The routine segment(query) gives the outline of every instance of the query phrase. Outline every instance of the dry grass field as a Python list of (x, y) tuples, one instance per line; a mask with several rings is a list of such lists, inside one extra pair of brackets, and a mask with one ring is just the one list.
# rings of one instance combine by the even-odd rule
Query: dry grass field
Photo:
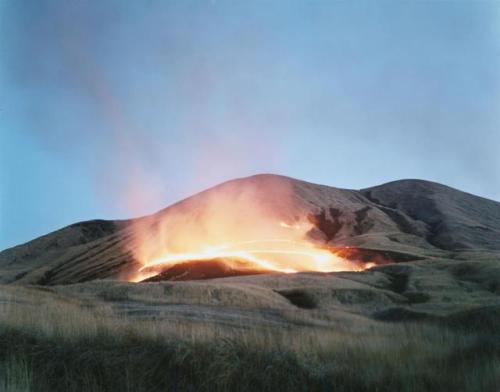
[[(139, 284), (105, 281), (51, 287), (4, 285), (0, 287), (0, 388), (6, 391), (106, 391), (229, 390), (252, 391), (497, 391), (500, 386), (500, 336), (497, 328), (500, 310), (496, 281), (500, 276), (497, 263), (484, 261), (458, 263), (442, 261), (430, 264), (422, 262), (379, 267), (360, 273), (276, 275), (250, 276), (193, 282), (168, 282)], [(459, 278), (467, 271), (467, 279)]]

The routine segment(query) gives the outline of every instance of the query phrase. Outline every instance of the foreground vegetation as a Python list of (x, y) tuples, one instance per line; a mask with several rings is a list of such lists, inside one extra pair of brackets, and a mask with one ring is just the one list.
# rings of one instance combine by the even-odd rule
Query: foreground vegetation
[(354, 329), (350, 332), (328, 328), (291, 327), (250, 329), (168, 321), (144, 321), (112, 317), (106, 308), (86, 308), (71, 300), (23, 288), (4, 288), (0, 301), (0, 391), (198, 391), (438, 391), (500, 391), (500, 338), (495, 328), (477, 326), (463, 330), (434, 325), (411, 323), (374, 323), (361, 330)]

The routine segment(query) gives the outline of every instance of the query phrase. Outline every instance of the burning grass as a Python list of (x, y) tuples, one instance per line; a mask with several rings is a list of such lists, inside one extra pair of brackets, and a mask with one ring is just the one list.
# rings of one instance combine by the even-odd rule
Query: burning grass
[[(313, 271), (318, 272), (351, 271), (358, 271), (373, 267), (375, 263), (368, 261), (358, 261), (355, 256), (357, 250), (349, 250), (350, 259), (339, 256), (337, 250), (324, 246), (315, 245), (307, 240), (295, 241), (284, 239), (274, 240), (256, 240), (240, 242), (218, 246), (209, 246), (201, 250), (193, 252), (175, 253), (167, 252), (156, 258), (146, 262), (139, 270), (137, 275), (131, 278), (132, 281), (151, 281), (166, 280), (172, 271), (181, 266), (195, 266), (206, 271), (204, 275), (215, 277), (243, 275), (275, 272), (290, 273)], [(190, 277), (179, 280), (194, 279), (198, 277)], [(210, 269), (215, 270), (215, 275)], [(152, 276), (157, 278), (151, 280)]]
[(477, 325), (465, 331), (414, 323), (396, 324), (377, 322), (360, 327), (344, 329), (302, 327), (298, 324), (288, 328), (261, 327), (252, 329), (173, 321), (141, 321), (116, 316), (105, 306), (90, 308), (83, 302), (60, 296), (54, 292), (10, 286), (2, 288), (0, 328), (0, 389), (7, 391), (144, 391), (190, 390), (211, 391), (325, 391), (434, 391), (439, 390), (496, 391), (500, 385), (500, 348), (497, 330)]
[[(332, 229), (336, 234), (343, 225), (339, 220), (339, 211), (333, 209), (327, 214), (324, 210), (318, 217), (314, 214), (322, 210), (317, 206), (312, 208), (310, 204), (298, 198), (292, 182), (285, 178), (259, 177), (243, 184), (230, 182), (184, 200), (154, 215), (135, 220), (130, 228), (133, 234), (130, 249), (136, 259), (143, 267), (128, 280), (138, 282), (158, 275), (177, 264), (216, 260), (226, 263), (232, 269), (289, 273), (309, 271), (325, 272), (361, 270), (373, 266), (372, 262), (360, 262), (339, 256), (337, 250), (327, 245), (332, 238)], [(269, 187), (273, 192), (262, 192)]]

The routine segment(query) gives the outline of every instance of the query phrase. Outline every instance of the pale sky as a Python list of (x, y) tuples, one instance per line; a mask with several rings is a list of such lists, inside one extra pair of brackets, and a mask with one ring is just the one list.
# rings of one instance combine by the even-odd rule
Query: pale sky
[(332, 186), (358, 189), (398, 179), (415, 178), (431, 180), (500, 201), (500, 2), (490, 1), (254, 1), (54, 1), (0, 0), (0, 249), (12, 246), (72, 223), (95, 218), (114, 219), (148, 214), (184, 197), (225, 180), (260, 173), (276, 173)]

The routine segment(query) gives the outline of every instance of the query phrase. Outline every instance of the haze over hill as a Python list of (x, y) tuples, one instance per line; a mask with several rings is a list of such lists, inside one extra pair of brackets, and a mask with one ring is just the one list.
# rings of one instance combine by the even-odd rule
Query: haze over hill
[[(227, 231), (241, 231), (244, 238), (267, 237), (307, 222), (307, 231), (303, 233), (309, 242), (338, 249), (355, 248), (361, 251), (355, 257), (366, 255), (376, 261), (406, 261), (439, 257), (458, 258), (469, 252), (495, 253), (500, 250), (500, 203), (469, 194), (440, 184), (419, 180), (402, 180), (360, 190), (349, 190), (314, 184), (278, 175), (259, 175), (226, 182), (181, 201), (147, 217), (123, 221), (107, 221), (99, 220), (77, 223), (0, 253), (0, 282), (49, 285), (82, 282), (95, 279), (127, 279), (143, 265), (139, 257), (144, 251), (144, 244), (167, 244), (181, 248), (189, 237), (202, 238), (212, 242), (223, 238)], [(162, 249), (149, 246), (148, 251), (155, 253)], [(345, 250), (344, 256), (354, 257)]]

